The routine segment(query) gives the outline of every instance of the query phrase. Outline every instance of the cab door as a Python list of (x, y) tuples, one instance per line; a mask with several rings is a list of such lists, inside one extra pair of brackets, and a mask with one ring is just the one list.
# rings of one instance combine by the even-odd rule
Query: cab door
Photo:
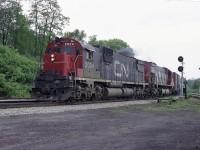
[(74, 55), (75, 60), (74, 58), (75, 62), (74, 61), (75, 65), (74, 67), (76, 68), (74, 69), (76, 72), (76, 76), (79, 77), (83, 77), (83, 54), (82, 56), (83, 49), (80, 47), (76, 47)]

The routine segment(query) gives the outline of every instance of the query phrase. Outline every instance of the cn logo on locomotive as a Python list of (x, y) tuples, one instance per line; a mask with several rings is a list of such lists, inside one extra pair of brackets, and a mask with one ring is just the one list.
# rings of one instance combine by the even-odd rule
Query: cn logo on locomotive
[(85, 64), (85, 68), (92, 69), (94, 69), (94, 64), (91, 62), (86, 61)]
[(114, 72), (115, 76), (119, 77), (123, 77), (122, 76), (124, 73), (127, 78), (129, 77), (129, 65), (127, 64), (125, 68), (125, 64), (124, 64), (117, 60), (115, 60), (114, 63)]

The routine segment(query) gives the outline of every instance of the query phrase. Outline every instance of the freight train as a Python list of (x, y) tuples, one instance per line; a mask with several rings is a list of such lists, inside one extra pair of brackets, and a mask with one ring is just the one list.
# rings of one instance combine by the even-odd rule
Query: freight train
[(93, 46), (87, 43), (68, 38), (57, 38), (55, 40), (48, 44), (43, 59), (43, 68), (37, 75), (34, 81), (35, 85), (32, 91), (32, 98), (59, 101), (66, 101), (70, 102), (101, 99), (112, 98), (119, 98), (123, 99), (136, 98), (157, 97), (161, 96), (177, 94), (180, 92), (180, 76), (176, 73), (171, 71), (167, 68), (158, 66), (154, 62), (150, 62), (137, 59), (134, 57), (133, 50), (129, 48), (122, 49), (115, 52), (109, 48), (101, 46)]

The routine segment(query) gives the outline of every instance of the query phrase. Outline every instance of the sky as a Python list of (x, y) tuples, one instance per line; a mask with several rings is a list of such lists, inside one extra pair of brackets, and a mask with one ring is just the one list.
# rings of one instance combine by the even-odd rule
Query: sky
[(126, 42), (133, 48), (136, 55), (135, 57), (142, 60), (155, 62), (157, 65), (169, 68), (171, 71), (179, 73), (177, 69), (181, 64), (178, 60), (179, 55), (184, 57), (184, 75), (187, 79), (196, 78), (200, 78), (200, 24), (200, 0), (57, 0), (62, 10), (62, 14), (70, 18), (70, 22), (68, 26), (65, 26), (64, 31), (72, 31), (76, 29), (84, 30), (87, 36), (97, 35), (97, 40), (106, 40), (116, 38), (124, 40)]

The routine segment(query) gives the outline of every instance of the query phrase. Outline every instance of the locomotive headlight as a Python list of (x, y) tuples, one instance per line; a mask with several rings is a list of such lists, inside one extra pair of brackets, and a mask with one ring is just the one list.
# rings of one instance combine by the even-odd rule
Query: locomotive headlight
[(51, 54), (51, 61), (54, 61), (55, 59), (54, 54)]

